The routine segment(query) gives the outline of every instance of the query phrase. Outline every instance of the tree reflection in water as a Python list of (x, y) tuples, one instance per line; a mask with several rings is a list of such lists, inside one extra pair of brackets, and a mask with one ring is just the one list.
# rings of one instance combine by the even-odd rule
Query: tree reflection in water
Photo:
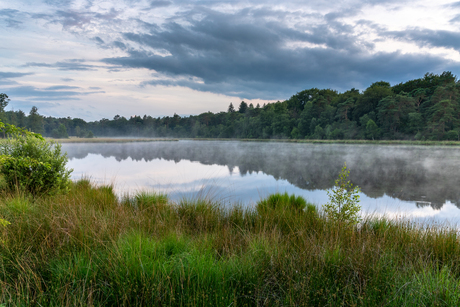
[(118, 162), (130, 158), (136, 161), (160, 159), (177, 162), (187, 160), (207, 165), (217, 164), (227, 166), (230, 172), (237, 166), (242, 176), (256, 172), (262, 172), (278, 179), (283, 179), (304, 190), (327, 189), (331, 188), (344, 162), (346, 162), (351, 171), (350, 178), (368, 197), (377, 198), (386, 195), (406, 201), (416, 201), (417, 206), (429, 206), (439, 210), (447, 200), (460, 208), (460, 148), (442, 147), (372, 145), (326, 144), (307, 144), (271, 142), (205, 141), (179, 141), (177, 142), (65, 144), (62, 148), (67, 152), (70, 159), (82, 159), (91, 153), (109, 157), (114, 157)]

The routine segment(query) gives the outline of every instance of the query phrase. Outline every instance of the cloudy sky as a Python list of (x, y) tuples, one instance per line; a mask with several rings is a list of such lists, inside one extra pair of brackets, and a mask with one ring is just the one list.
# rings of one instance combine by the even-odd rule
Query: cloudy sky
[(230, 102), (237, 104), (243, 99), (255, 103), (283, 100), (304, 89), (315, 87), (344, 91), (353, 87), (363, 90), (373, 82), (383, 80), (394, 84), (423, 76), (427, 72), (439, 73), (448, 70), (459, 76), (460, 70), (460, 1), (350, 0), (336, 1), (317, 0), (257, 1), (90, 0), (0, 0), (0, 93), (6, 93), (11, 99), (8, 109), (29, 111), (34, 104), (45, 116), (78, 117), (87, 120), (146, 114), (154, 116), (199, 114), (208, 111), (216, 112), (225, 110)]

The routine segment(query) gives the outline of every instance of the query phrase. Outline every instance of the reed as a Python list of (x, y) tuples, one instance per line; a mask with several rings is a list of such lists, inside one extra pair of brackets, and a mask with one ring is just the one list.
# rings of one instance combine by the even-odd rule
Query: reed
[(183, 200), (178, 203), (169, 202), (166, 195), (143, 191), (129, 197), (116, 198), (111, 186), (94, 186), (88, 179), (72, 183), (69, 194), (34, 198), (18, 192), (0, 195), (0, 217), (12, 223), (0, 229), (0, 304), (7, 306), (454, 306), (460, 304), (460, 246), (456, 229), (413, 224), (409, 221), (367, 217), (351, 228), (345, 228), (337, 222), (329, 219), (313, 205), (298, 198), (282, 194), (261, 200), (256, 208), (229, 207), (209, 200)]

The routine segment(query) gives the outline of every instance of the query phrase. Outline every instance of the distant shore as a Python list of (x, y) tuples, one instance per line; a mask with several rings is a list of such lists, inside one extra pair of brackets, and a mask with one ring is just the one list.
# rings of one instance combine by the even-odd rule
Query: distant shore
[(460, 141), (436, 141), (426, 140), (424, 141), (406, 140), (350, 140), (308, 139), (239, 139), (217, 138), (189, 138), (187, 139), (177, 139), (180, 140), (195, 140), (218, 141), (230, 141), (253, 142), (275, 142), (298, 143), (303, 143), (326, 144), (365, 144), (388, 145), (413, 145), (436, 146), (460, 146)]
[(71, 137), (66, 139), (62, 139), (46, 138), (46, 139), (54, 141), (61, 143), (113, 143), (136, 142), (150, 142), (171, 141), (178, 141), (178, 139), (166, 138), (114, 138), (106, 137), (96, 138), (98, 137), (92, 138), (81, 138)]
[(71, 137), (66, 139), (62, 139), (46, 138), (46, 139), (62, 143), (113, 143), (136, 142), (153, 142), (176, 141), (182, 140), (201, 141), (229, 141), (252, 142), (273, 142), (296, 143), (327, 144), (357, 144), (394, 145), (408, 145), (431, 146), (460, 146), (460, 141), (435, 141), (427, 140), (423, 141), (407, 140), (346, 140), (300, 139), (244, 139), (222, 138), (128, 138), (106, 137), (84, 138)]

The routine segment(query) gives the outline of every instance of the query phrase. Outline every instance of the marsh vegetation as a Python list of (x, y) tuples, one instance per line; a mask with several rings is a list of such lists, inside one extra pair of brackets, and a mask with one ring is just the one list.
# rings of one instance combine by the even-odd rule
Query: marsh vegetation
[(339, 220), (328, 219), (320, 209), (296, 197), (276, 195), (260, 201), (256, 209), (226, 208), (206, 199), (173, 203), (165, 195), (146, 191), (120, 199), (116, 197), (111, 186), (94, 186), (86, 179), (71, 184), (68, 194), (36, 197), (21, 193), (1, 193), (0, 198), (0, 215), (12, 223), (1, 228), (0, 269), (0, 301), (9, 306), (307, 306), (452, 306), (460, 304), (460, 247), (456, 230), (418, 226), (406, 221), (366, 218), (357, 225), (347, 227)]

